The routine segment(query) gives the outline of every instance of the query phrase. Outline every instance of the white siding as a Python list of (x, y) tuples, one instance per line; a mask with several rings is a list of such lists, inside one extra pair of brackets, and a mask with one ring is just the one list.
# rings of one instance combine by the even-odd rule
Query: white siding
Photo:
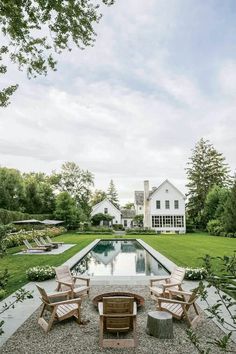
[(101, 213), (105, 214), (105, 208), (107, 208), (107, 213), (115, 218), (112, 221), (113, 224), (120, 224), (121, 222), (121, 212), (108, 200), (106, 199), (101, 202), (95, 205), (92, 209), (91, 216), (95, 215), (96, 214)]
[[(185, 199), (183, 195), (171, 184), (166, 180), (151, 196), (149, 203), (150, 213), (150, 219), (151, 217), (150, 224), (151, 228), (153, 228), (158, 231), (165, 232), (173, 232), (178, 231), (181, 233), (185, 233), (186, 229), (185, 224)], [(184, 223), (183, 227), (152, 227), (152, 216), (156, 216), (183, 216)], [(179, 208), (177, 209), (174, 208), (174, 200), (178, 200), (179, 204)], [(160, 201), (160, 209), (156, 209), (156, 201)], [(170, 208), (166, 210), (165, 203), (167, 201), (169, 201)]]

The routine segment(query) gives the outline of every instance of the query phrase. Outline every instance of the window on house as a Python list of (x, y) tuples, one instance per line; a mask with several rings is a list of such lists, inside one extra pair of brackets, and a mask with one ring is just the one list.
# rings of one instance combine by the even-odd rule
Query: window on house
[(152, 218), (152, 227), (159, 228), (165, 227), (166, 228), (176, 227), (181, 228), (179, 227), (184, 227), (184, 216), (182, 215), (153, 215)]
[(127, 220), (124, 220), (124, 227), (127, 227)]
[(171, 201), (167, 200), (165, 202), (165, 209), (170, 209), (170, 202)]
[(108, 208), (104, 208), (104, 214), (107, 214), (108, 212)]
[(167, 189), (164, 191), (167, 193), (170, 191)]
[(157, 200), (156, 203), (156, 209), (160, 209), (161, 208), (161, 204), (160, 200)]
[(179, 209), (179, 202), (180, 201), (176, 200), (174, 202), (174, 207), (175, 209)]
[(142, 210), (142, 207), (139, 207), (139, 210)]

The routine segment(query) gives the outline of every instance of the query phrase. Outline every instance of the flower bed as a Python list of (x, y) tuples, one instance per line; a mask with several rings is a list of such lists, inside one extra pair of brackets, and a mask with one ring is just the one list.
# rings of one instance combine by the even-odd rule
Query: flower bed
[(30, 268), (26, 271), (26, 274), (29, 280), (34, 281), (42, 281), (54, 278), (55, 276), (55, 272), (54, 268), (48, 265), (44, 266), (37, 266)]
[(7, 248), (18, 246), (23, 244), (23, 240), (26, 240), (31, 241), (36, 237), (44, 237), (48, 235), (48, 236), (53, 237), (58, 236), (66, 232), (66, 229), (63, 227), (54, 227), (50, 228), (46, 228), (48, 229), (29, 231), (21, 230), (20, 232), (14, 233), (8, 235), (5, 240)]
[(206, 271), (205, 268), (186, 268), (185, 279), (190, 280), (200, 280), (204, 279), (206, 275)]

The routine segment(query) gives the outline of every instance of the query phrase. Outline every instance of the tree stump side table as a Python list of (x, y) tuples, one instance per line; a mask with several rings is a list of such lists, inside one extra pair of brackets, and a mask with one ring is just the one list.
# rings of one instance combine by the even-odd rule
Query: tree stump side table
[(170, 313), (159, 311), (150, 311), (152, 312), (148, 312), (147, 325), (146, 329), (146, 333), (152, 336), (156, 337), (160, 339), (169, 339), (173, 338), (173, 325), (172, 316)]

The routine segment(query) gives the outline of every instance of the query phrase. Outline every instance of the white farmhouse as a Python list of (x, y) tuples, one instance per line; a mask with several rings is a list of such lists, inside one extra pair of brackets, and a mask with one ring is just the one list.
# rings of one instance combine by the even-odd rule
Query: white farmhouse
[[(121, 211), (115, 206), (107, 199), (104, 199), (104, 200), (92, 207), (91, 217), (98, 213), (107, 214), (113, 216), (112, 224), (121, 224)], [(103, 223), (104, 225), (104, 222)]]
[[(149, 185), (149, 181), (144, 181), (143, 204), (144, 223), (144, 227), (154, 229), (158, 232), (163, 233), (186, 233), (185, 210), (185, 196), (171, 183), (167, 179), (158, 187), (153, 187), (150, 192)], [(141, 192), (135, 192), (135, 207), (136, 211), (141, 211), (140, 206), (140, 202), (142, 199)], [(140, 197), (137, 200), (137, 195)]]

